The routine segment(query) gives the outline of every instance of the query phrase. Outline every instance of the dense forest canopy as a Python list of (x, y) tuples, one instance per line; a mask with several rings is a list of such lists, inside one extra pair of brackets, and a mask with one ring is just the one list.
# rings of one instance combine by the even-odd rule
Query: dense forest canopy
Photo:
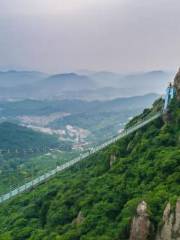
[(29, 128), (21, 126), (12, 123), (6, 122), (4, 122), (0, 124), (0, 149), (3, 150), (9, 150), (7, 149), (13, 150), (17, 149), (19, 150), (24, 149), (22, 150), (42, 148), (58, 147), (59, 143), (57, 138), (48, 134), (40, 133), (41, 132), (36, 132)]
[(71, 151), (71, 143), (58, 140), (58, 136), (46, 134), (35, 131), (29, 128), (8, 122), (4, 122), (0, 124), (0, 195), (7, 192), (11, 189), (20, 184), (30, 181), (32, 177), (39, 176), (43, 172), (51, 167), (55, 168), (56, 159), (51, 156), (47, 159), (47, 154), (57, 149), (62, 152), (63, 157), (63, 151)]
[(135, 212), (138, 203), (143, 199), (148, 203), (150, 216), (156, 228), (160, 222), (165, 204), (170, 201), (174, 204), (180, 193), (180, 177), (179, 173), (180, 169), (179, 163), (180, 159), (180, 103), (175, 100), (172, 101), (167, 120), (158, 119), (151, 123), (147, 126), (101, 151), (82, 162), (48, 182), (40, 186), (29, 193), (24, 194), (0, 206), (0, 239), (9, 239), (18, 240), (29, 239), (33, 240), (48, 239), (71, 240), (97, 240), (128, 239), (131, 220)]

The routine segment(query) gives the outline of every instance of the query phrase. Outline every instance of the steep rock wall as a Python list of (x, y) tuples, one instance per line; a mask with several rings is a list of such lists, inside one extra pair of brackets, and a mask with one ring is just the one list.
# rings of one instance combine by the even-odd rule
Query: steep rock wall
[(174, 85), (176, 89), (176, 95), (178, 100), (180, 100), (180, 68), (176, 75), (174, 81)]

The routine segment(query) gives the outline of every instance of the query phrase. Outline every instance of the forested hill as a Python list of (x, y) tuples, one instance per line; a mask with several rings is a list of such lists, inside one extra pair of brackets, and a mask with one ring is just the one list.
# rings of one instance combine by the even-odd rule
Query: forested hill
[(25, 150), (34, 148), (44, 148), (57, 147), (59, 143), (57, 138), (50, 135), (37, 132), (34, 131), (28, 128), (24, 127), (12, 123), (6, 122), (4, 122), (0, 124), (0, 149), (3, 150), (14, 150), (16, 149), (21, 150)]
[(179, 163), (180, 159), (180, 103), (174, 100), (171, 105), (170, 110), (167, 116), (156, 120), (140, 130), (110, 146), (69, 170), (59, 175), (55, 178), (37, 188), (29, 193), (23, 194), (11, 201), (0, 206), (0, 239), (25, 240), (23, 239), (36, 240), (46, 240), (50, 239), (61, 240), (124, 240), (129, 239), (131, 222), (136, 210), (137, 204), (144, 199), (147, 202), (149, 207), (148, 211), (155, 228), (151, 230), (155, 232), (161, 221), (164, 208), (169, 200), (173, 205), (180, 194), (180, 177), (179, 173), (180, 169)]

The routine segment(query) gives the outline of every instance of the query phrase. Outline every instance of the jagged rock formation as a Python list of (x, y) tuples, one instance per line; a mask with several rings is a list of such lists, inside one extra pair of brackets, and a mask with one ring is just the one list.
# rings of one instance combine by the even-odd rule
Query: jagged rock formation
[(163, 224), (162, 228), (159, 232), (156, 238), (156, 240), (161, 240), (161, 239), (165, 240), (169, 240), (171, 239), (171, 235), (173, 223), (174, 217), (173, 218), (173, 213), (171, 213), (171, 207), (170, 203), (168, 203), (164, 211), (163, 218)]
[[(132, 223), (130, 236), (130, 240), (146, 240), (150, 239), (161, 240), (180, 240), (180, 199), (178, 199), (176, 203), (175, 209), (173, 209), (170, 203), (167, 204), (163, 214), (163, 218), (159, 228), (156, 234), (154, 234), (154, 228), (152, 224), (149, 219), (149, 217), (147, 211), (147, 205), (144, 201), (139, 204), (137, 208), (137, 216), (134, 217)], [(156, 235), (156, 237), (153, 236)]]
[(180, 100), (180, 67), (179, 70), (176, 75), (174, 81), (174, 85), (176, 89), (176, 95), (178, 100)]
[(152, 226), (150, 221), (149, 218), (147, 210), (147, 203), (144, 201), (143, 201), (138, 205), (137, 210), (137, 216), (134, 217), (133, 220), (131, 228), (130, 239), (131, 240), (145, 240), (149, 239), (149, 237), (152, 232)]
[(173, 211), (170, 203), (168, 203), (164, 211), (163, 218), (163, 224), (161, 228), (159, 230), (156, 237), (156, 240), (180, 240), (180, 199), (179, 199), (176, 204), (176, 206), (175, 211)]

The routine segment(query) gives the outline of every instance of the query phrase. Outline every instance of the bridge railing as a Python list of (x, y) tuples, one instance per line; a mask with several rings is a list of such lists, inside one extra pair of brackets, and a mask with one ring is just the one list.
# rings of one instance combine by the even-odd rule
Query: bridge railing
[(8, 193), (4, 194), (5, 195), (0, 196), (0, 203), (1, 203), (19, 194), (31, 189), (32, 188), (40, 184), (45, 181), (54, 176), (59, 172), (63, 172), (62, 171), (71, 167), (77, 163), (88, 157), (93, 154), (103, 149), (109, 145), (114, 143), (120, 139), (128, 135), (141, 128), (150, 122), (156, 119), (162, 115), (162, 112), (159, 112), (154, 115), (146, 119), (127, 129), (126, 129), (116, 136), (102, 144), (90, 150), (90, 151), (80, 155), (80, 156), (73, 159), (59, 166), (58, 166), (54, 169), (36, 178), (29, 182), (28, 182), (21, 186), (14, 189)]

